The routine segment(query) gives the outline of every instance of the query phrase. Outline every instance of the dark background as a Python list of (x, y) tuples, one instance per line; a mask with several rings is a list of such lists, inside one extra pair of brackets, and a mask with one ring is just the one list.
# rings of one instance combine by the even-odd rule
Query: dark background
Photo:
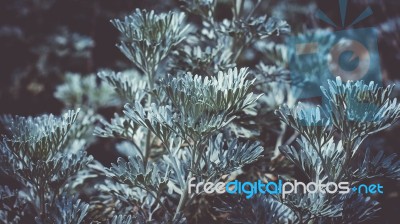
[[(119, 71), (133, 67), (131, 63), (123, 56), (115, 46), (120, 35), (108, 20), (115, 18), (121, 18), (136, 8), (147, 9), (154, 9), (157, 13), (179, 8), (180, 3), (176, 0), (36, 0), (2, 0), (0, 4), (0, 114), (37, 115), (48, 113), (60, 114), (64, 107), (63, 103), (57, 100), (53, 95), (57, 86), (63, 83), (63, 79), (66, 72), (74, 72), (86, 75), (105, 68)], [(400, 61), (400, 1), (349, 0), (347, 15), (348, 21), (353, 20), (369, 5), (375, 13), (356, 27), (372, 27), (385, 28), (385, 24), (390, 27), (380, 35), (378, 44), (380, 53), (383, 78), (385, 85), (400, 79), (398, 69)], [(312, 16), (318, 7), (337, 23), (340, 23), (338, 0), (306, 1), (264, 1), (258, 13), (263, 14), (274, 14), (278, 10), (282, 10), (288, 22), (292, 26), (294, 33), (317, 27), (329, 27)], [(378, 180), (384, 187), (385, 195), (378, 199), (383, 205), (380, 219), (382, 222), (393, 223), (400, 218), (399, 182), (383, 180)], [(400, 129), (398, 124), (389, 130), (371, 137), (365, 144), (371, 146), (377, 150), (384, 150), (388, 153), (394, 152), (399, 153), (400, 139), (398, 135)], [(89, 148), (89, 153), (104, 164), (108, 165), (115, 160), (118, 155), (100, 140)], [(228, 6), (221, 4), (217, 11), (217, 19), (228, 17), (232, 14)], [(301, 13), (293, 14), (288, 12), (301, 6), (309, 10)], [(240, 59), (238, 65), (247, 65), (249, 61), (241, 63)], [(400, 91), (396, 91), (394, 96), (398, 96)], [(194, 22), (199, 18), (193, 17)], [(105, 115), (110, 111), (103, 111)]]

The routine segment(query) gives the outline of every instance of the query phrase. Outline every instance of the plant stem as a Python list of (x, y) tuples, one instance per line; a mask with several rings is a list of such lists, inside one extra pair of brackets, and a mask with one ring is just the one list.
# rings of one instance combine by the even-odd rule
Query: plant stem
[(285, 134), (287, 126), (286, 124), (282, 122), (281, 125), (282, 130), (281, 131), (278, 137), (275, 147), (274, 151), (274, 155), (272, 159), (272, 160), (277, 158), (280, 155), (279, 146), (283, 145), (282, 144), (283, 138)]
[(258, 0), (254, 7), (253, 7), (251, 11), (248, 15), (246, 19), (246, 21), (248, 21), (254, 13), (257, 8), (258, 8), (261, 2), (261, 0)]
[[(146, 146), (143, 159), (144, 167), (147, 167), (148, 161), (150, 156), (151, 148), (151, 131), (149, 130), (147, 130), (146, 141)], [(151, 91), (153, 90), (154, 86), (154, 81), (155, 69), (153, 68), (150, 72), (146, 72), (148, 77), (148, 82), (150, 90)], [(148, 98), (147, 105), (150, 109), (151, 106), (152, 100), (152, 95), (150, 94), (148, 94)]]
[(173, 219), (175, 220), (180, 212), (182, 211), (188, 199), (189, 194), (188, 191), (189, 190), (188, 188), (187, 181), (192, 178), (192, 173), (191, 170), (188, 176), (187, 180), (185, 184), (185, 186), (178, 205)]
[(343, 146), (345, 153), (345, 159), (341, 169), (337, 177), (337, 181), (340, 181), (341, 178), (344, 173), (348, 168), (347, 166), (348, 166), (352, 156), (351, 148), (349, 147), (349, 143), (348, 141), (344, 141)]
[(38, 192), (40, 203), (39, 201), (40, 205), (40, 216), (42, 221), (44, 221), (46, 216), (45, 207), (45, 195), (44, 195), (45, 193), (43, 189), (41, 188), (45, 185), (40, 184), (42, 185), (38, 187)]
[(149, 193), (162, 208), (169, 214), (171, 214), (171, 212), (161, 201), (152, 191), (147, 189), (143, 187), (137, 186), (140, 188)]
[[(185, 184), (182, 195), (181, 196), (176, 212), (174, 216), (174, 220), (176, 219), (178, 214), (182, 211), (187, 202), (189, 198), (189, 195), (188, 182), (193, 176), (193, 171), (197, 165), (198, 161), (199, 161), (199, 157), (201, 157), (201, 151), (197, 154), (196, 151), (196, 150), (200, 150), (201, 140), (200, 140), (195, 143), (193, 148), (191, 149), (193, 150), (191, 154), (192, 159), (191, 163), (191, 167), (187, 178)], [(197, 156), (197, 160), (196, 158), (196, 154)]]
[(144, 154), (144, 158), (143, 160), (144, 166), (146, 169), (148, 161), (150, 156), (151, 148), (151, 131), (149, 130), (147, 131), (146, 140), (146, 148)]

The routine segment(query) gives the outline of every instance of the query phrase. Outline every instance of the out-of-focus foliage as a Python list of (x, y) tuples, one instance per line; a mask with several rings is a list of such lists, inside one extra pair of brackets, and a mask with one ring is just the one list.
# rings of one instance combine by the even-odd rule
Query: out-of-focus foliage
[[(397, 91), (395, 87), (381, 88), (372, 83), (331, 81), (322, 91), (329, 102), (326, 108), (307, 103), (298, 103), (297, 87), (303, 88), (305, 83), (317, 89), (325, 77), (312, 75), (310, 80), (296, 80), (288, 70), (293, 54), (283, 40), (291, 32), (307, 40), (309, 34), (300, 34), (310, 28), (319, 39), (331, 40), (327, 29), (321, 29), (313, 14), (317, 8), (331, 4), (314, 1), (215, 0), (115, 1), (39, 1), (15, 0), (0, 10), (8, 19), (0, 29), (0, 40), (4, 40), (3, 52), (7, 57), (0, 85), (0, 98), (8, 102), (30, 102), (24, 106), (33, 108), (23, 113), (66, 112), (63, 116), (44, 115), (36, 117), (4, 116), (0, 130), (4, 135), (0, 144), (0, 174), (12, 180), (11, 186), (0, 186), (0, 222), (5, 223), (220, 223), (349, 223), (374, 222), (377, 216), (382, 217), (380, 198), (351, 193), (343, 195), (311, 194), (290, 194), (285, 197), (256, 195), (250, 200), (240, 196), (189, 193), (188, 182), (194, 176), (194, 182), (240, 180), (251, 181), (292, 180), (332, 182), (348, 181), (352, 184), (374, 180), (399, 179), (399, 161), (397, 155), (385, 152), (383, 141), (366, 150), (363, 144), (394, 124), (399, 118), (399, 104), (392, 97)], [(398, 48), (398, 17), (386, 18), (376, 21), (382, 43)], [(299, 65), (299, 70), (320, 73), (324, 68), (316, 66), (314, 60)], [(354, 1), (354, 7), (364, 7), (366, 1)], [(46, 104), (49, 99), (62, 101), (59, 105)], [(328, 54), (330, 49), (321, 47), (321, 56)], [(7, 113), (19, 110), (10, 105)], [(13, 60), (21, 63), (18, 68), (13, 67)], [(378, 1), (367, 1), (375, 7)], [(385, 67), (384, 72), (390, 73), (391, 68)], [(17, 52), (17, 58), (8, 52)], [(106, 157), (104, 164), (97, 162)]]
[(103, 83), (97, 84), (96, 75), (90, 75), (83, 77), (78, 74), (67, 73), (65, 76), (65, 84), (58, 86), (56, 91), (54, 94), (56, 98), (64, 102), (65, 106), (69, 108), (72, 107), (85, 107), (88, 109), (96, 110), (100, 107), (105, 107), (109, 106), (118, 105), (118, 101), (111, 86)]

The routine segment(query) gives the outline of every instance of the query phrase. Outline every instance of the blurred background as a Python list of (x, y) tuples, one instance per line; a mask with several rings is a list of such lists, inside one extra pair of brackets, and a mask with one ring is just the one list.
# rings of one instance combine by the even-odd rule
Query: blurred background
[[(0, 4), (0, 114), (29, 115), (39, 115), (45, 113), (60, 114), (66, 106), (63, 102), (59, 101), (55, 95), (57, 87), (66, 81), (66, 74), (74, 73), (84, 77), (103, 69), (111, 69), (117, 71), (129, 70), (134, 66), (115, 46), (119, 38), (119, 32), (110, 24), (110, 19), (124, 17), (136, 8), (154, 10), (158, 12), (182, 9), (181, 4), (178, 0), (59, 0), (2, 0)], [(398, 83), (394, 93), (394, 97), (400, 96), (400, 73), (398, 67), (400, 63), (400, 0), (349, 0), (347, 15), (349, 21), (354, 19), (367, 7), (371, 7), (373, 14), (354, 27), (376, 27), (379, 31), (378, 49), (379, 48), (384, 85)], [(317, 9), (321, 9), (336, 23), (340, 23), (339, 5), (337, 0), (310, 1), (306, 0), (263, 0), (258, 10), (258, 14), (272, 15), (286, 20), (291, 25), (293, 35), (317, 28), (327, 28), (331, 26), (317, 19), (314, 15)], [(383, 205), (380, 221), (385, 219), (387, 223), (400, 218), (400, 184), (394, 181), (378, 180), (384, 187), (385, 193), (379, 200)], [(393, 128), (370, 137), (365, 144), (377, 150), (385, 150), (385, 153), (400, 153), (399, 125), (395, 125)], [(98, 160), (107, 166), (120, 155), (110, 146), (109, 140), (98, 140), (87, 150)], [(238, 62), (238, 66), (254, 66), (262, 54), (249, 51), (243, 53)], [(232, 17), (228, 0), (221, 0), (217, 8), (217, 20)], [(111, 106), (99, 109), (100, 114), (108, 117), (117, 110)], [(194, 16), (188, 19), (194, 21), (201, 21)], [(84, 100), (90, 96), (82, 95)]]

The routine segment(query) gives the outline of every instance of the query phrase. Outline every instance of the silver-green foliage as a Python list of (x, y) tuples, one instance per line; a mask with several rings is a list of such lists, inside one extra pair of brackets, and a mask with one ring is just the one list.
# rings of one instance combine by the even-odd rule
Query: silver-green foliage
[[(362, 142), (370, 135), (386, 128), (395, 123), (400, 117), (400, 106), (395, 99), (389, 98), (393, 87), (378, 87), (375, 83), (365, 84), (361, 81), (341, 83), (340, 77), (333, 81), (328, 81), (328, 88), (321, 88), (328, 101), (326, 108), (317, 107), (300, 104), (291, 109), (284, 105), (276, 112), (281, 120), (296, 130), (301, 136), (293, 146), (284, 146), (280, 147), (281, 152), (301, 170), (310, 181), (326, 183), (346, 181), (353, 185), (374, 177), (385, 177), (399, 180), (400, 174), (398, 157), (394, 155), (384, 156), (382, 151), (372, 156), (369, 148), (365, 153), (359, 150)], [(296, 212), (300, 220), (319, 220), (324, 222), (331, 221), (345, 223), (356, 223), (373, 218), (380, 209), (377, 203), (369, 198), (355, 193), (339, 196), (320, 195), (316, 197), (311, 193), (300, 196), (294, 193), (281, 201)], [(299, 200), (306, 200), (307, 203), (299, 203)], [(361, 156), (361, 163), (357, 158)], [(321, 207), (324, 203), (327, 207)]]
[[(311, 80), (292, 80), (289, 87), (287, 66), (292, 62), (291, 52), (282, 44), (264, 40), (268, 37), (285, 33), (291, 30), (286, 21), (264, 15), (256, 16), (256, 9), (264, 2), (260, 0), (246, 1), (184, 0), (186, 11), (200, 16), (202, 22), (189, 24), (185, 13), (177, 11), (158, 14), (153, 11), (139, 10), (121, 20), (116, 18), (110, 22), (122, 33), (121, 43), (116, 46), (140, 70), (131, 74), (102, 71), (98, 75), (103, 82), (99, 86), (93, 75), (80, 81), (77, 77), (67, 78), (67, 85), (58, 89), (56, 96), (68, 103), (83, 104), (84, 89), (99, 94), (88, 94), (90, 107), (100, 107), (116, 96), (109, 92), (112, 88), (124, 104), (121, 112), (108, 121), (103, 118), (94, 132), (96, 136), (122, 140), (115, 148), (129, 158), (120, 158), (110, 167), (97, 169), (106, 180), (95, 185), (99, 195), (91, 199), (90, 211), (100, 210), (101, 221), (111, 223), (186, 223), (190, 207), (196, 199), (203, 196), (188, 192), (188, 180), (193, 177), (198, 181), (222, 181), (246, 165), (253, 165), (262, 154), (267, 155), (261, 144), (254, 140), (266, 129), (274, 135), (278, 134), (276, 145), (281, 146), (287, 127), (292, 127), (300, 136), (292, 146), (275, 147), (275, 156), (279, 159), (279, 151), (299, 168), (310, 181), (332, 182), (348, 181), (353, 184), (374, 177), (385, 177), (399, 179), (399, 162), (394, 155), (384, 156), (382, 152), (375, 154), (369, 149), (364, 154), (359, 150), (362, 142), (370, 135), (388, 127), (398, 120), (400, 112), (396, 99), (390, 99), (391, 88), (381, 88), (372, 83), (366, 86), (363, 82), (343, 83), (339, 80), (332, 81), (322, 90), (328, 103), (326, 107), (301, 104), (294, 106), (297, 93), (289, 91), (302, 82), (322, 83), (324, 76), (314, 76), (324, 69), (319, 60), (295, 65), (299, 71), (312, 71)], [(371, 219), (380, 208), (376, 201), (362, 195), (352, 193), (343, 195), (313, 194), (291, 194), (286, 197), (258, 195), (251, 199), (232, 197), (235, 201), (224, 204), (224, 209), (219, 209), (230, 222), (241, 223), (356, 223)], [(55, 220), (79, 220), (86, 211), (86, 205), (63, 202), (63, 197), (59, 197), (58, 208), (65, 207), (65, 212)], [(242, 55), (247, 50), (251, 53), (263, 53), (267, 60), (259, 62), (255, 69), (247, 68), (238, 69), (236, 65), (247, 58)], [(231, 5), (232, 17), (217, 21), (216, 11), (218, 3)], [(77, 163), (69, 163), (60, 170), (80, 165), (79, 158), (86, 158), (82, 152), (68, 158)], [(310, 35), (316, 35), (328, 43), (334, 41), (325, 31), (317, 31)], [(16, 193), (3, 188), (2, 197), (14, 200)], [(51, 167), (59, 166), (46, 156), (39, 157), (35, 154), (32, 159), (46, 159), (46, 164)], [(4, 158), (12, 158), (13, 152), (8, 144), (4, 143)], [(53, 136), (50, 145), (65, 141)], [(56, 150), (55, 160), (67, 157)], [(40, 152), (52, 154), (52, 150), (38, 147)], [(276, 113), (283, 123), (271, 114), (285, 101)], [(27, 145), (36, 151), (36, 140)], [(14, 161), (10, 167), (18, 167), (23, 165)], [(9, 210), (0, 211), (0, 217), (4, 217)], [(63, 176), (71, 176), (75, 172), (63, 172)], [(21, 201), (15, 201), (14, 206), (19, 207)], [(62, 133), (69, 128), (60, 126)], [(324, 49), (320, 52), (325, 55), (329, 49)], [(45, 129), (44, 133), (52, 133), (51, 129)], [(275, 130), (275, 124), (280, 125), (280, 130)], [(268, 139), (266, 146), (274, 145)], [(304, 41), (310, 37), (304, 34)], [(30, 156), (24, 152), (21, 156)], [(64, 143), (57, 148), (64, 148)], [(24, 138), (30, 134), (24, 133)]]
[[(7, 175), (17, 180), (23, 188), (16, 190), (17, 194), (14, 194), (18, 203), (14, 205), (23, 204), (24, 209), (13, 211), (17, 219), (21, 219), (26, 215), (34, 215), (36, 223), (81, 223), (87, 212), (88, 205), (77, 200), (74, 200), (72, 196), (67, 196), (68, 183), (73, 179), (76, 174), (91, 162), (92, 157), (86, 155), (85, 148), (80, 144), (73, 143), (80, 137), (84, 137), (83, 133), (87, 130), (88, 122), (81, 118), (82, 124), (77, 124), (78, 115), (78, 111), (69, 111), (61, 117), (57, 117), (53, 115), (45, 115), (37, 117), (4, 116), (1, 120), (4, 125), (7, 129), (6, 135), (2, 137), (2, 142), (0, 146), (1, 165), (0, 170)], [(7, 223), (10, 221), (6, 216), (1, 221)], [(3, 213), (6, 208), (5, 204), (1, 208)], [(11, 196), (9, 191), (3, 191)], [(8, 201), (2, 200), (2, 204)]]
[[(126, 79), (118, 73), (102, 72), (99, 77), (113, 86), (118, 94), (129, 103), (124, 106), (123, 115), (116, 115), (110, 122), (102, 121), (102, 127), (98, 127), (94, 133), (99, 136), (124, 139), (130, 142), (121, 144), (117, 147), (127, 153), (131, 147), (128, 160), (120, 159), (107, 170), (107, 175), (116, 182), (100, 186), (104, 193), (110, 192), (129, 204), (130, 210), (139, 210), (135, 213), (122, 211), (113, 218), (112, 222), (123, 222), (138, 214), (150, 222), (155, 212), (159, 214), (156, 221), (181, 223), (185, 221), (185, 211), (197, 195), (188, 192), (187, 186), (189, 178), (194, 177), (199, 181), (217, 181), (246, 165), (256, 161), (265, 149), (258, 143), (240, 140), (226, 133), (233, 132), (240, 136), (245, 136), (248, 132), (237, 125), (232, 125), (233, 121), (244, 114), (255, 114), (254, 107), (261, 94), (253, 94), (255, 79), (249, 77), (250, 69), (236, 68), (236, 62), (247, 47), (274, 34), (286, 33), (290, 28), (284, 20), (262, 16), (255, 18), (253, 14), (262, 1), (257, 1), (249, 13), (244, 7), (244, 0), (232, 4), (233, 18), (218, 22), (214, 19), (215, 14), (216, 1), (187, 1), (187, 11), (201, 16), (203, 21), (200, 27), (192, 26), (189, 32), (182, 13), (173, 12), (158, 15), (153, 12), (136, 10), (134, 14), (122, 20), (111, 21), (123, 35), (122, 43), (117, 47), (148, 77), (146, 86), (141, 84), (142, 76)], [(166, 75), (159, 71), (160, 65), (170, 54), (171, 58), (165, 68), (173, 75)], [(281, 215), (288, 214), (276, 202), (272, 202), (270, 209)], [(136, 193), (120, 189), (122, 185), (128, 187)], [(265, 65), (259, 72), (263, 74), (269, 67)], [(287, 216), (276, 220), (290, 220)], [(162, 80), (159, 82), (154, 81), (157, 76)], [(268, 77), (261, 81), (271, 81)], [(142, 195), (136, 192), (148, 193)]]
[(244, 165), (256, 160), (263, 150), (259, 144), (255, 143), (240, 144), (235, 140), (229, 142), (225, 150), (222, 133), (215, 138), (214, 136), (235, 118), (237, 113), (242, 111), (254, 103), (257, 97), (253, 96), (250, 90), (254, 80), (247, 80), (247, 69), (233, 69), (226, 72), (221, 72), (215, 77), (205, 78), (188, 74), (184, 77), (174, 78), (168, 77), (161, 82), (157, 90), (149, 93), (155, 96), (157, 100), (149, 105), (142, 105), (139, 101), (133, 105), (127, 104), (124, 108), (124, 118), (117, 118), (110, 123), (106, 123), (103, 129), (99, 128), (95, 131), (98, 135), (106, 137), (120, 137), (133, 141), (133, 136), (136, 130), (143, 127), (150, 131), (148, 135), (154, 142), (155, 137), (161, 140), (166, 156), (150, 159), (146, 155), (146, 145), (139, 142), (134, 156), (130, 157), (128, 162), (121, 159), (109, 170), (110, 176), (119, 182), (131, 187), (144, 189), (162, 205), (167, 198), (163, 190), (178, 193), (181, 201), (175, 212), (164, 209), (168, 212), (176, 215), (168, 217), (177, 221), (181, 211), (195, 195), (188, 195), (187, 182), (190, 177), (218, 180), (222, 175), (231, 173)]
[(171, 12), (163, 14), (157, 14), (153, 11), (148, 12), (144, 10), (137, 9), (131, 16), (127, 16), (124, 20), (115, 19), (111, 21), (116, 28), (123, 34), (124, 38), (118, 46), (123, 53), (139, 68), (148, 75), (149, 79), (153, 80), (154, 71), (157, 70), (159, 63), (166, 57), (173, 47), (182, 41), (185, 37), (186, 32), (189, 28), (184, 24), (185, 20), (185, 16), (183, 13)]

